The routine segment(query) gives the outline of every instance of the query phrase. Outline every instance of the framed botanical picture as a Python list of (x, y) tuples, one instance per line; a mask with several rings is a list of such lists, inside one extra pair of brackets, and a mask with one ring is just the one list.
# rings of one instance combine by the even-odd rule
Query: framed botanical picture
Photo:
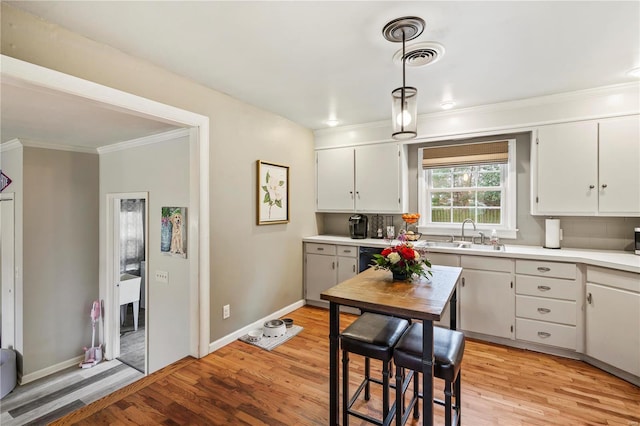
[(187, 216), (187, 207), (162, 207), (161, 214), (161, 253), (167, 255), (175, 256), (183, 258), (187, 258), (187, 230), (186, 226)]
[(258, 160), (257, 163), (257, 225), (289, 223), (289, 167), (272, 163), (265, 162)]

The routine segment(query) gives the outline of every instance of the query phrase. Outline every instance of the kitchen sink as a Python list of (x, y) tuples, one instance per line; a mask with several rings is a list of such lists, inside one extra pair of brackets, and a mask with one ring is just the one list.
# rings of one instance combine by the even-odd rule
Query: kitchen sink
[(440, 241), (427, 241), (419, 245), (422, 247), (427, 248), (449, 248), (468, 249), (473, 250), (496, 251), (505, 251), (505, 245), (488, 245), (474, 244), (468, 241), (454, 241), (450, 242)]

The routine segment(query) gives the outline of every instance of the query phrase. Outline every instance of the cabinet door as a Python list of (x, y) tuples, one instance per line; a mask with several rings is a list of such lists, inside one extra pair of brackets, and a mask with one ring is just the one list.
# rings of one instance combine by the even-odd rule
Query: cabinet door
[(515, 300), (512, 274), (499, 272), (470, 270), (463, 270), (462, 277), (462, 284), (459, 291), (460, 321), (460, 328), (464, 330), (494, 336), (509, 338), (513, 338), (513, 329), (515, 314)]
[(351, 257), (338, 257), (337, 282), (339, 283), (355, 276), (358, 272), (358, 262), (357, 258)]
[(400, 212), (402, 194), (401, 190), (402, 176), (400, 152), (399, 144), (392, 144), (380, 144), (361, 147), (357, 147), (355, 152), (356, 164), (355, 170), (356, 210), (361, 211), (371, 211), (380, 213), (395, 212)]
[(336, 257), (316, 254), (306, 254), (305, 286), (306, 284), (305, 298), (311, 300), (320, 301), (320, 293), (335, 285), (337, 281), (337, 272)]
[(640, 215), (640, 115), (635, 116), (601, 120), (599, 126), (599, 212), (606, 214), (617, 214)]
[(597, 146), (597, 121), (592, 121), (545, 126), (538, 129), (537, 144), (534, 148), (537, 153), (537, 163), (535, 167), (537, 178), (537, 208), (533, 210), (540, 214), (561, 214), (594, 215), (597, 211), (598, 203)]
[(317, 194), (317, 210), (326, 211), (352, 211), (354, 207), (354, 148), (337, 148), (317, 151), (316, 155), (317, 165), (316, 176)]
[(640, 377), (640, 294), (590, 283), (586, 283), (587, 297), (586, 322), (586, 354), (592, 357)]

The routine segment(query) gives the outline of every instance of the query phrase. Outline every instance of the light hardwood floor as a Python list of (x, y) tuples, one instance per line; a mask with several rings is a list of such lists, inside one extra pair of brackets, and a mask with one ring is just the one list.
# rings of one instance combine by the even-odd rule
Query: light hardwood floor
[[(328, 425), (328, 310), (310, 307), (304, 307), (288, 315), (305, 330), (270, 353), (238, 340), (199, 360), (186, 358), (61, 419), (54, 424), (98, 425), (102, 424), (277, 425)], [(464, 425), (640, 425), (640, 388), (579, 361), (468, 340), (462, 367), (462, 419)], [(379, 416), (380, 408), (378, 387), (374, 386), (369, 404), (357, 403), (361, 409)], [(352, 356), (352, 391), (364, 366), (360, 357)], [(343, 328), (355, 318), (344, 314), (340, 323)], [(443, 424), (442, 410), (437, 408), (436, 423)], [(379, 362), (372, 362), (373, 370), (379, 372)], [(353, 418), (351, 425), (367, 424)], [(417, 425), (422, 423), (411, 420), (407, 424)], [(436, 389), (440, 390), (442, 385), (436, 380)]]

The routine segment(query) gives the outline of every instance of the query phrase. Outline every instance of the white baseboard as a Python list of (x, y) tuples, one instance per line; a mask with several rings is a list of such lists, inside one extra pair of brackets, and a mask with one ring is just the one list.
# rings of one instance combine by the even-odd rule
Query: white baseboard
[(265, 321), (275, 318), (279, 318), (291, 312), (304, 306), (306, 301), (303, 299), (285, 307), (232, 333), (229, 334), (209, 344), (209, 354), (219, 349), (236, 340), (240, 337), (246, 334), (250, 330), (262, 327)]
[(34, 372), (26, 375), (20, 375), (19, 373), (18, 382), (19, 384), (23, 385), (36, 380), (73, 366), (79, 366), (80, 362), (84, 361), (84, 354), (75, 358), (70, 359)]

